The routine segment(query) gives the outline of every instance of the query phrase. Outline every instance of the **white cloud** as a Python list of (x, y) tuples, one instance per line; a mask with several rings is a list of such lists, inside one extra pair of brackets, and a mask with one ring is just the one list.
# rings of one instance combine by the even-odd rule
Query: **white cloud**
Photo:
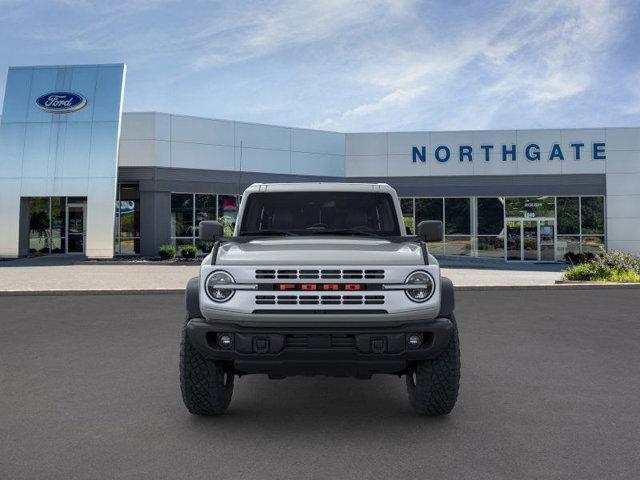
[(596, 0), (588, 1), (576, 0), (563, 2), (549, 1), (536, 2), (534, 12), (527, 16), (528, 21), (517, 30), (494, 42), (489, 47), (486, 56), (491, 62), (495, 77), (500, 79), (486, 90), (494, 94), (509, 95), (519, 94), (532, 102), (550, 102), (573, 96), (589, 88), (594, 65), (593, 57), (610, 44), (616, 32), (616, 24), (621, 20), (620, 11), (607, 0)]
[[(339, 130), (382, 130), (406, 128), (489, 128), (498, 119), (504, 123), (504, 112), (532, 111), (589, 94), (602, 74), (597, 68), (622, 31), (626, 7), (617, 0), (534, 0), (529, 2), (492, 0), (482, 7), (413, 0), (315, 0), (184, 2), (165, 0), (100, 1), (94, 0), (58, 0), (74, 7), (68, 26), (45, 23), (17, 31), (16, 36), (38, 43), (43, 56), (53, 52), (67, 58), (124, 59), (131, 67), (128, 83), (135, 81), (134, 71), (142, 72), (145, 81), (155, 77), (154, 85), (138, 86), (136, 98), (158, 98), (170, 88), (187, 84), (194, 89), (186, 99), (202, 97), (200, 104), (188, 106), (194, 114), (215, 115), (219, 110), (248, 116), (247, 120), (286, 123), (293, 117), (297, 124)], [(43, 7), (31, 2), (20, 2), (20, 9), (38, 11)], [(233, 89), (235, 96), (218, 93)], [(0, 0), (2, 6), (14, 0)]]
[[(349, 130), (372, 124), (367, 116), (384, 110), (386, 114), (377, 123), (382, 126), (387, 118), (400, 116), (406, 109), (408, 103), (404, 95), (394, 93), (406, 91), (418, 92), (411, 100), (421, 97), (421, 104), (440, 103), (440, 99), (449, 97), (452, 106), (456, 103), (454, 85), (469, 83), (475, 88), (475, 104), (479, 112), (498, 112), (500, 103), (513, 101), (538, 105), (569, 98), (587, 91), (592, 84), (595, 63), (594, 58), (607, 48), (615, 38), (617, 25), (622, 19), (621, 10), (610, 0), (570, 1), (538, 0), (521, 9), (519, 3), (503, 9), (495, 19), (471, 19), (456, 27), (462, 34), (451, 37), (434, 45), (425, 42), (418, 47), (408, 51), (399, 41), (382, 55), (383, 61), (371, 61), (357, 73), (358, 80), (371, 88), (374, 98), (316, 123), (325, 127)], [(450, 115), (446, 120), (447, 124), (455, 123), (456, 109), (451, 107)], [(475, 124), (478, 128), (488, 127), (492, 118), (480, 114), (486, 124)], [(460, 127), (469, 129), (467, 113), (459, 119), (465, 121)], [(415, 32), (428, 39), (430, 31)], [(469, 82), (468, 76), (477, 78), (477, 82)], [(488, 104), (487, 96), (493, 100)], [(432, 24), (429, 28), (438, 28)]]
[(193, 62), (199, 68), (224, 65), (261, 57), (281, 50), (322, 41), (333, 42), (337, 36), (348, 35), (349, 30), (369, 26), (383, 15), (387, 18), (400, 15), (405, 9), (404, 2), (396, 2), (392, 0), (288, 0), (290, 1), (267, 3), (262, 11), (256, 12), (252, 9), (241, 9), (233, 15), (220, 19), (210, 27), (202, 29), (193, 37), (203, 45)]

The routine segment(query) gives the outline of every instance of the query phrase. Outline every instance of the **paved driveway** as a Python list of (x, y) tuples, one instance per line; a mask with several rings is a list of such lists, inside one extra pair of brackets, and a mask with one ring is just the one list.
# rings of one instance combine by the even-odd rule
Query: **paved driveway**
[(178, 345), (182, 311), (180, 295), (110, 296), (0, 297), (0, 477), (10, 479), (167, 478), (338, 479), (542, 479), (637, 479), (640, 466), (638, 445), (640, 438), (640, 300), (636, 290), (560, 290), (546, 291), (465, 291), (458, 294), (463, 373), (460, 401), (450, 417), (435, 419), (416, 417), (409, 407), (401, 379), (379, 376), (370, 381), (322, 378), (296, 378), (277, 381), (255, 376), (239, 380), (229, 413), (221, 418), (205, 419), (190, 416), (181, 404), (177, 375)]

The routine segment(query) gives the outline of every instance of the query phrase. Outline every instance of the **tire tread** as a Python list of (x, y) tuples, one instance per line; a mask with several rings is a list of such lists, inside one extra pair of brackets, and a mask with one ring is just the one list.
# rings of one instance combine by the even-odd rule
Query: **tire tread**
[(410, 404), (417, 413), (429, 416), (438, 416), (450, 414), (457, 400), (460, 380), (460, 352), (457, 325), (452, 314), (451, 318), (454, 328), (453, 333), (444, 351), (435, 359), (416, 363), (414, 370), (417, 380), (414, 384), (413, 371), (406, 375), (407, 388)]
[[(189, 412), (195, 415), (220, 415), (226, 411), (231, 400), (234, 383), (234, 377), (233, 372), (229, 371), (222, 362), (208, 360), (196, 350), (189, 340), (187, 329), (188, 318), (183, 325), (180, 353), (180, 384), (183, 401)], [(227, 381), (225, 385), (225, 374), (227, 374)]]

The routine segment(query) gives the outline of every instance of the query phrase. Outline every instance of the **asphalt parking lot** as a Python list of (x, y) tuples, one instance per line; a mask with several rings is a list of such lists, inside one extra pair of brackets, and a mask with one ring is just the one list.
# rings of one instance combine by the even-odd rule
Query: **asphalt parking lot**
[(416, 417), (408, 405), (403, 380), (379, 375), (370, 381), (316, 377), (271, 380), (258, 376), (239, 379), (228, 415), (216, 419), (190, 416), (181, 404), (177, 372), (179, 336), (183, 316), (182, 299), (180, 295), (0, 297), (0, 477), (9, 479), (168, 478), (264, 479), (305, 478), (565, 479), (637, 479), (640, 468), (640, 297), (638, 289), (464, 291), (457, 294), (463, 366), (460, 400), (450, 417), (435, 419)]

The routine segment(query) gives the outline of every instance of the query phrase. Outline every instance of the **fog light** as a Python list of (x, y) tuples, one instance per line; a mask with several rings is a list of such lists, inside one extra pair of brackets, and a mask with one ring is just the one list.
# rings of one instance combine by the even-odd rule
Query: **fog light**
[(419, 347), (422, 343), (422, 337), (419, 335), (410, 335), (408, 339), (408, 342), (411, 347)]
[(218, 344), (223, 348), (230, 348), (232, 345), (232, 338), (230, 335), (226, 334), (222, 334), (218, 336)]

